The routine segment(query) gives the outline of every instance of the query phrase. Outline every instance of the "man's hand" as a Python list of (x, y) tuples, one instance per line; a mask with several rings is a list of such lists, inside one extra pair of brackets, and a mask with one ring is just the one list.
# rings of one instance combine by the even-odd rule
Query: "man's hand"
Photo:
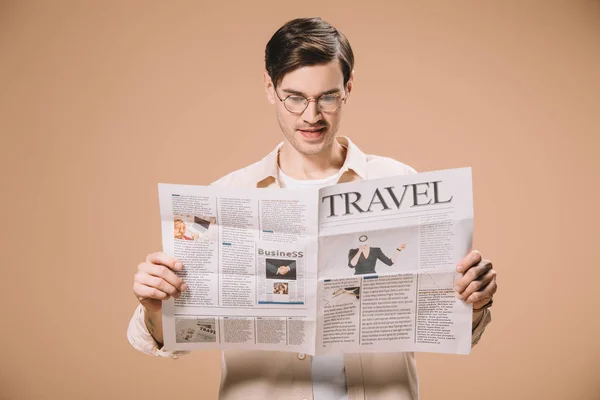
[(487, 304), (497, 290), (496, 277), (496, 272), (493, 268), (491, 261), (483, 259), (481, 255), (478, 251), (472, 251), (458, 263), (456, 270), (461, 273), (463, 273), (463, 277), (456, 283), (455, 288), (458, 298), (468, 303), (473, 303), (473, 308), (477, 309)]
[(155, 313), (161, 310), (162, 306), (162, 300), (168, 299), (172, 296), (178, 298), (183, 291), (187, 290), (187, 285), (172, 271), (181, 271), (183, 268), (183, 264), (176, 259), (158, 251), (147, 256), (146, 260), (138, 265), (137, 272), (134, 277), (133, 291), (139, 301), (144, 307), (148, 311)]
[(277, 273), (281, 275), (285, 275), (286, 274), (290, 271), (290, 267), (288, 266), (282, 266), (278, 268), (278, 272)]

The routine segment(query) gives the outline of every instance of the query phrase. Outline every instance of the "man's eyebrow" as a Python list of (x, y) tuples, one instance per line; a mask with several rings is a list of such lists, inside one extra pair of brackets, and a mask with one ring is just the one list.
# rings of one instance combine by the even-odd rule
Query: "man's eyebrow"
[[(285, 92), (289, 94), (301, 95), (305, 97), (310, 97), (303, 93), (303, 92), (292, 89), (282, 89), (282, 92)], [(317, 96), (335, 93), (339, 93), (341, 90), (338, 88), (334, 88), (323, 92)]]

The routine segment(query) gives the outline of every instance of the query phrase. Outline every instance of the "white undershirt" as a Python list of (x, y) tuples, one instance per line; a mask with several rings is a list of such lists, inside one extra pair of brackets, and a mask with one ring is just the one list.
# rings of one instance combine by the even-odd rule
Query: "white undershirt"
[(342, 168), (337, 173), (321, 179), (303, 180), (293, 178), (287, 175), (279, 168), (278, 173), (280, 179), (284, 184), (285, 188), (307, 188), (311, 187), (317, 190), (322, 187), (330, 185), (336, 184), (342, 174)]
[[(312, 369), (313, 395), (314, 400), (348, 400), (347, 392), (346, 381), (344, 370), (344, 360), (343, 356), (313, 356), (311, 365)], [(334, 184), (336, 184), (342, 174), (342, 168), (337, 173), (323, 179), (307, 180), (298, 180), (287, 175), (280, 169), (278, 170), (279, 178), (283, 183), (285, 188), (295, 189), (298, 188), (313, 188), (317, 190), (322, 187)]]

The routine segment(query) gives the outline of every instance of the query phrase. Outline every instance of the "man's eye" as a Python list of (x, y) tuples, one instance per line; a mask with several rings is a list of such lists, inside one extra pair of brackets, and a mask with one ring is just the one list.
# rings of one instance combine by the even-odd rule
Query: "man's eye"
[(333, 95), (325, 95), (321, 97), (321, 101), (331, 103), (337, 101), (337, 96)]
[(304, 97), (300, 96), (291, 96), (287, 99), (295, 103), (303, 103), (305, 101)]

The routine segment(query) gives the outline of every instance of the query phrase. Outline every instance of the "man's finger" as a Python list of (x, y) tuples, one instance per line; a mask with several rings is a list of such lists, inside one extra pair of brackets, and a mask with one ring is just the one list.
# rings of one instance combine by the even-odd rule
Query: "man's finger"
[(161, 278), (141, 272), (138, 272), (135, 277), (136, 282), (149, 287), (157, 289), (167, 294), (176, 298), (180, 298), (181, 292), (167, 281)]
[(482, 260), (479, 264), (475, 266), (470, 268), (456, 284), (455, 289), (458, 293), (462, 293), (469, 284), (483, 275), (493, 268), (492, 263), (488, 260)]
[(495, 277), (485, 287), (478, 291), (470, 295), (464, 302), (471, 303), (475, 303), (482, 300), (487, 299), (491, 299), (495, 293), (497, 289), (497, 285)]
[(481, 253), (477, 250), (474, 250), (467, 254), (457, 265), (456, 271), (463, 273), (473, 266), (479, 263), (482, 259)]
[(138, 268), (139, 271), (156, 277), (161, 278), (167, 282), (178, 290), (182, 292), (187, 290), (187, 286), (184, 281), (168, 268), (162, 265), (159, 265), (147, 263), (142, 263)]
[(470, 282), (462, 293), (457, 296), (460, 300), (468, 298), (472, 294), (476, 292), (481, 290), (487, 285), (494, 279), (496, 275), (496, 271), (490, 268), (487, 272), (480, 276), (476, 279)]
[(136, 282), (134, 285), (134, 292), (138, 298), (154, 299), (161, 300), (167, 300), (171, 297), (166, 293), (160, 290), (146, 286)]
[(177, 259), (168, 255), (163, 252), (156, 252), (148, 255), (146, 259), (146, 262), (158, 265), (163, 265), (173, 270), (182, 270), (183, 264)]

